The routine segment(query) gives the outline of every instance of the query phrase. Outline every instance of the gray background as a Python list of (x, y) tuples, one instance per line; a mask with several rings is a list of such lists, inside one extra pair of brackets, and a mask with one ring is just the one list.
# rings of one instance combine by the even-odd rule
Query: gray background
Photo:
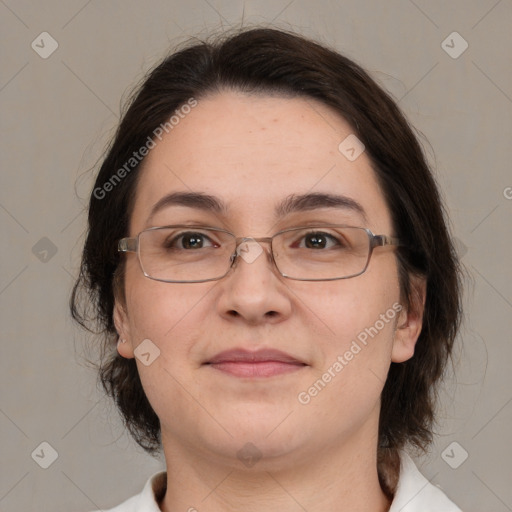
[[(442, 389), (439, 434), (429, 456), (418, 460), (424, 474), (443, 489), (465, 511), (503, 512), (512, 510), (511, 461), (512, 388), (510, 375), (512, 298), (511, 251), (512, 176), (510, 160), (512, 97), (510, 57), (512, 50), (512, 2), (508, 0), (454, 1), (398, 0), (386, 1), (272, 0), (253, 1), (213, 0), (127, 2), (94, 0), (46, 1), (0, 0), (1, 50), (0, 104), (1, 108), (1, 158), (0, 219), (2, 233), (0, 291), (2, 345), (0, 424), (2, 436), (0, 510), (7, 512), (37, 510), (83, 511), (111, 507), (139, 491), (150, 474), (164, 467), (162, 462), (148, 457), (127, 437), (113, 407), (96, 388), (95, 375), (83, 359), (95, 353), (68, 317), (67, 302), (77, 268), (85, 223), (85, 202), (92, 185), (92, 171), (118, 121), (120, 98), (174, 45), (193, 35), (224, 27), (270, 23), (296, 30), (333, 46), (364, 65), (380, 83), (394, 95), (411, 121), (429, 140), (425, 144), (447, 202), (460, 253), (472, 277), (466, 295), (466, 323), (455, 352), (456, 376), (450, 376)], [(40, 53), (51, 49), (50, 41), (37, 36), (46, 30), (58, 43), (58, 49), (45, 60), (30, 46), (35, 39)], [(442, 47), (442, 42), (456, 30), (470, 46), (455, 59), (445, 51), (460, 52), (464, 41), (451, 36)], [(46, 470), (38, 465), (50, 461), (51, 449), (38, 447), (46, 440), (59, 456)]]

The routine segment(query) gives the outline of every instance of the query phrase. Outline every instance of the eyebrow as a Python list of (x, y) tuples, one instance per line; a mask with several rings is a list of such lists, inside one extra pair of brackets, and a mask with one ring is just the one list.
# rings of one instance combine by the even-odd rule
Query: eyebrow
[(152, 208), (147, 220), (148, 223), (155, 214), (164, 209), (171, 206), (183, 206), (198, 209), (205, 211), (212, 211), (217, 214), (227, 214), (227, 206), (218, 198), (214, 196), (198, 192), (174, 192), (162, 197)]
[(362, 205), (353, 199), (343, 195), (332, 194), (328, 193), (307, 193), (309, 194), (297, 195), (294, 194), (288, 197), (276, 207), (276, 217), (283, 217), (295, 212), (305, 211), (323, 208), (333, 208), (342, 209), (354, 212), (360, 215), (364, 221), (367, 221), (366, 213)]
[[(367, 216), (365, 211), (361, 204), (353, 199), (343, 195), (332, 194), (328, 193), (309, 193), (300, 195), (293, 194), (289, 196), (276, 206), (275, 211), (276, 218), (281, 218), (295, 212), (308, 211), (323, 208), (334, 208), (352, 211), (361, 216), (363, 220), (367, 221)], [(158, 212), (165, 208), (172, 206), (183, 206), (198, 209), (205, 211), (211, 211), (217, 214), (226, 215), (228, 211), (228, 207), (220, 198), (199, 192), (173, 192), (161, 198), (153, 207), (148, 218), (148, 222)]]

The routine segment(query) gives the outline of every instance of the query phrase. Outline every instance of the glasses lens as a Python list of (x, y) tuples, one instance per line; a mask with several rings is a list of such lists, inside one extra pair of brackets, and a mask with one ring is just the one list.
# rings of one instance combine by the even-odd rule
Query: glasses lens
[(290, 278), (302, 280), (322, 280), (352, 277), (360, 274), (366, 269), (370, 251), (370, 239), (366, 230), (362, 228), (343, 227), (313, 226), (311, 227), (288, 230), (274, 237), (273, 246), (274, 259), (281, 273)]
[(234, 251), (236, 245), (234, 236), (222, 231), (186, 226), (173, 226), (162, 228), (150, 229), (142, 232), (139, 237), (139, 255), (142, 268), (146, 275), (154, 279), (173, 282), (188, 282), (209, 280), (221, 277), (228, 271), (231, 263), (230, 258)]

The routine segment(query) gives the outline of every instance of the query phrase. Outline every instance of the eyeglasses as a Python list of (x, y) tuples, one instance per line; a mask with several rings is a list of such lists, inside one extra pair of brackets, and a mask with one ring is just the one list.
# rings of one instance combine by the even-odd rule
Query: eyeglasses
[(260, 243), (270, 243), (269, 258), (282, 277), (303, 281), (326, 281), (351, 278), (364, 273), (368, 267), (373, 250), (377, 247), (402, 245), (398, 238), (385, 235), (375, 235), (367, 228), (325, 224), (285, 229), (270, 237), (257, 238), (239, 237), (224, 229), (189, 225), (173, 225), (146, 229), (133, 238), (124, 238), (118, 241), (118, 252), (137, 252), (141, 269), (145, 276), (154, 280), (172, 283), (194, 283), (218, 280), (226, 276), (240, 256), (248, 263), (255, 261), (264, 251)]

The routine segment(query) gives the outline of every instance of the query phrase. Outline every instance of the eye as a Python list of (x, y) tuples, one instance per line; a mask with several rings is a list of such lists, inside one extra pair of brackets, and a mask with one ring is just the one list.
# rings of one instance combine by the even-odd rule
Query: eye
[(192, 249), (201, 249), (207, 247), (219, 247), (219, 245), (213, 242), (208, 236), (203, 233), (197, 232), (185, 232), (176, 236), (170, 237), (165, 241), (165, 247), (172, 249), (183, 249), (187, 250)]
[(302, 235), (299, 245), (300, 248), (315, 249), (327, 249), (335, 247), (343, 246), (340, 240), (333, 235), (323, 232), (317, 231), (319, 232), (312, 232)]

